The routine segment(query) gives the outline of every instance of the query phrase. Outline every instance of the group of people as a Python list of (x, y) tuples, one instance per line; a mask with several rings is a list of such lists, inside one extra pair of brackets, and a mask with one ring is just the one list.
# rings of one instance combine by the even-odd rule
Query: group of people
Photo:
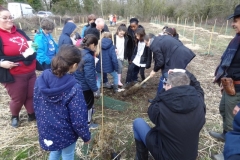
[[(59, 39), (58, 45), (53, 39), (51, 33), (54, 28), (54, 23), (46, 18), (41, 21), (41, 28), (35, 36), (33, 45), (30, 39), (25, 33), (14, 25), (12, 15), (6, 8), (0, 7), (0, 82), (6, 89), (10, 97), (11, 124), (14, 128), (19, 126), (19, 113), (24, 104), (28, 114), (28, 121), (37, 120), (37, 124), (39, 136), (39, 143), (44, 150), (50, 151), (49, 160), (61, 159), (66, 160), (74, 159), (74, 152), (77, 140), (80, 136), (85, 143), (89, 143), (91, 138), (90, 127), (96, 128), (97, 124), (92, 123), (94, 99), (100, 97), (101, 80), (104, 87), (113, 88), (113, 92), (118, 92), (118, 87), (123, 85), (126, 89), (137, 81), (139, 71), (143, 82), (145, 78), (144, 70), (151, 67), (152, 59), (155, 63), (150, 75), (152, 78), (160, 69), (162, 73), (159, 82), (159, 86), (155, 98), (151, 100), (148, 110), (148, 114), (155, 127), (151, 128), (142, 118), (138, 118), (133, 121), (133, 129), (136, 147), (136, 160), (148, 160), (148, 151), (156, 160), (165, 159), (187, 159), (191, 160), (196, 159), (198, 152), (199, 133), (205, 123), (206, 107), (204, 101), (204, 93), (199, 82), (192, 73), (186, 70), (187, 66), (196, 55), (178, 39), (176, 29), (165, 26), (160, 34), (156, 36), (150, 33), (146, 34), (143, 26), (139, 25), (138, 19), (131, 17), (129, 28), (124, 24), (119, 25), (115, 35), (110, 34), (106, 24), (102, 18), (97, 18), (92, 14), (88, 16), (88, 23), (83, 29), (80, 37), (76, 24), (70, 19), (66, 21)], [(239, 95), (239, 80), (238, 70), (240, 22), (240, 4), (232, 15), (233, 21), (232, 25), (236, 32), (236, 37), (232, 40), (224, 53), (220, 64), (217, 69), (215, 82), (220, 83), (222, 78), (232, 78), (232, 83), (236, 91), (235, 95), (229, 95), (224, 87), (219, 109), (223, 119), (223, 134), (210, 132), (211, 136), (226, 141), (224, 152), (225, 159), (232, 160), (239, 159), (240, 151), (238, 146), (239, 132), (238, 128), (240, 104)], [(124, 58), (129, 62), (125, 85), (121, 81)], [(108, 82), (107, 73), (113, 75), (113, 86)], [(35, 69), (43, 70), (41, 74), (37, 79)], [(100, 41), (101, 50), (97, 47)]]

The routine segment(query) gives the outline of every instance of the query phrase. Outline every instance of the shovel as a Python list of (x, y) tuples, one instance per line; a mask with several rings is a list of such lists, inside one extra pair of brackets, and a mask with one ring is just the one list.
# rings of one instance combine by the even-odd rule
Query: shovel
[(137, 83), (133, 86), (127, 90), (126, 90), (123, 92), (123, 96), (126, 96), (134, 93), (141, 88), (142, 85), (152, 77), (148, 76), (145, 80), (140, 83), (139, 82)]

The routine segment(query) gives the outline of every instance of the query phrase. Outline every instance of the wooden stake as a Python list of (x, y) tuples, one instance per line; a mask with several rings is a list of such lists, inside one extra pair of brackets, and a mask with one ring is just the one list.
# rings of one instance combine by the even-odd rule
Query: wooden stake
[(185, 31), (187, 20), (187, 18), (185, 18), (185, 22), (183, 32), (183, 37), (185, 35)]
[(195, 43), (195, 22), (193, 22), (194, 29), (193, 34), (193, 41), (192, 42), (194, 43), (192, 43), (194, 47)]
[(204, 16), (201, 16), (200, 25), (201, 28), (202, 26), (202, 17)]
[(213, 32), (215, 32), (215, 28), (217, 19), (215, 19), (215, 22), (213, 28)]
[[(102, 98), (101, 100), (102, 104), (101, 102), (102, 106), (102, 122), (101, 137), (100, 135), (102, 141), (103, 139), (104, 132), (103, 134), (104, 130), (104, 107), (103, 92), (103, 74), (102, 59), (102, 50), (101, 46), (102, 34), (100, 30), (100, 42), (99, 46), (100, 48), (99, 52), (100, 50), (101, 64), (101, 90)], [(101, 151), (103, 151), (103, 142), (99, 144), (101, 144)]]
[(220, 29), (219, 34), (221, 34), (222, 29), (224, 25), (224, 23), (223, 23)]
[(210, 52), (211, 44), (212, 40), (213, 28), (212, 26), (212, 31), (211, 31), (209, 44), (208, 49), (208, 53), (207, 53), (209, 56)]
[(207, 14), (205, 25), (205, 29), (207, 27), (208, 15)]
[(175, 28), (178, 28), (179, 20), (179, 16), (177, 19), (177, 27)]
[(227, 35), (228, 29), (228, 19), (227, 21), (225, 33), (225, 35)]
[(20, 21), (19, 23), (19, 27), (22, 31), (22, 27)]
[(60, 27), (62, 24), (61, 19), (62, 19), (60, 15)]
[(112, 37), (113, 45), (115, 45), (114, 42), (114, 35), (112, 31)]
[[(55, 38), (57, 35), (57, 31), (55, 26), (54, 32), (55, 30)], [(56, 27), (56, 23), (54, 18), (54, 24)]]

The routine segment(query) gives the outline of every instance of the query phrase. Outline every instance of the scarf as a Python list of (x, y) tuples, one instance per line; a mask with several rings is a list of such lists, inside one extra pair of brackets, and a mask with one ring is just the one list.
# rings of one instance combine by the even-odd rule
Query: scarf
[(226, 76), (225, 73), (228, 67), (230, 66), (233, 59), (239, 47), (240, 43), (240, 34), (236, 34), (236, 36), (232, 39), (227, 48), (223, 54), (221, 58), (221, 62), (217, 68), (215, 72), (215, 78), (214, 82), (216, 82), (220, 84), (220, 79), (224, 76)]

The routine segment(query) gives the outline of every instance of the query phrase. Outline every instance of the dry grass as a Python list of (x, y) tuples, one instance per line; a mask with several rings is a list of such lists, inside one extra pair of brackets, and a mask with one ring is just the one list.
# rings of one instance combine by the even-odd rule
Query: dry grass
[[(121, 159), (133, 159), (135, 154), (134, 141), (132, 127), (132, 121), (137, 117), (142, 117), (152, 125), (149, 120), (146, 112), (149, 104), (146, 99), (154, 97), (159, 79), (160, 74), (158, 72), (156, 76), (149, 80), (147, 88), (140, 91), (132, 96), (126, 97), (111, 95), (111, 92), (105, 92), (109, 95), (124, 101), (128, 101), (131, 105), (126, 111), (120, 112), (109, 109), (104, 109), (104, 126), (98, 130), (93, 141), (93, 149), (88, 151), (88, 156), (84, 156), (81, 150), (83, 146), (81, 140), (78, 141), (76, 149), (76, 154), (78, 158), (87, 159), (111, 159), (110, 155), (113, 152), (121, 152)], [(207, 52), (209, 37), (209, 30), (198, 29), (200, 30), (196, 34), (196, 40), (195, 44), (200, 47), (195, 50), (196, 56), (187, 68), (199, 79), (205, 92), (205, 102), (207, 107), (206, 122), (200, 134), (199, 151), (198, 160), (205, 160), (210, 159), (211, 154), (222, 152), (223, 143), (216, 141), (209, 136), (208, 131), (213, 130), (218, 131), (222, 131), (222, 122), (219, 114), (218, 107), (221, 95), (218, 86), (212, 83), (215, 69), (219, 62), (221, 55), (229, 41), (228, 37), (221, 37), (214, 34), (214, 39), (211, 51), (215, 56), (202, 56)], [(35, 122), (28, 123), (25, 108), (20, 112), (21, 126), (17, 129), (10, 127), (10, 113), (8, 104), (10, 100), (2, 84), (0, 87), (0, 140), (1, 144), (0, 149), (0, 159), (11, 160), (29, 159), (40, 160), (47, 159), (48, 152), (42, 151), (39, 146), (38, 141), (38, 134)], [(161, 31), (162, 27), (161, 25), (142, 23), (147, 32), (157, 33)], [(95, 106), (96, 111), (94, 117), (94, 121), (101, 124), (101, 120), (102, 114), (100, 106)], [(190, 44), (192, 36), (192, 30), (183, 37), (179, 35), (183, 43)], [(182, 33), (183, 27), (179, 26), (177, 29), (180, 34)], [(109, 27), (112, 31), (116, 31), (116, 27)], [(147, 76), (151, 70), (151, 69), (146, 71)], [(126, 67), (123, 72), (126, 73)]]

